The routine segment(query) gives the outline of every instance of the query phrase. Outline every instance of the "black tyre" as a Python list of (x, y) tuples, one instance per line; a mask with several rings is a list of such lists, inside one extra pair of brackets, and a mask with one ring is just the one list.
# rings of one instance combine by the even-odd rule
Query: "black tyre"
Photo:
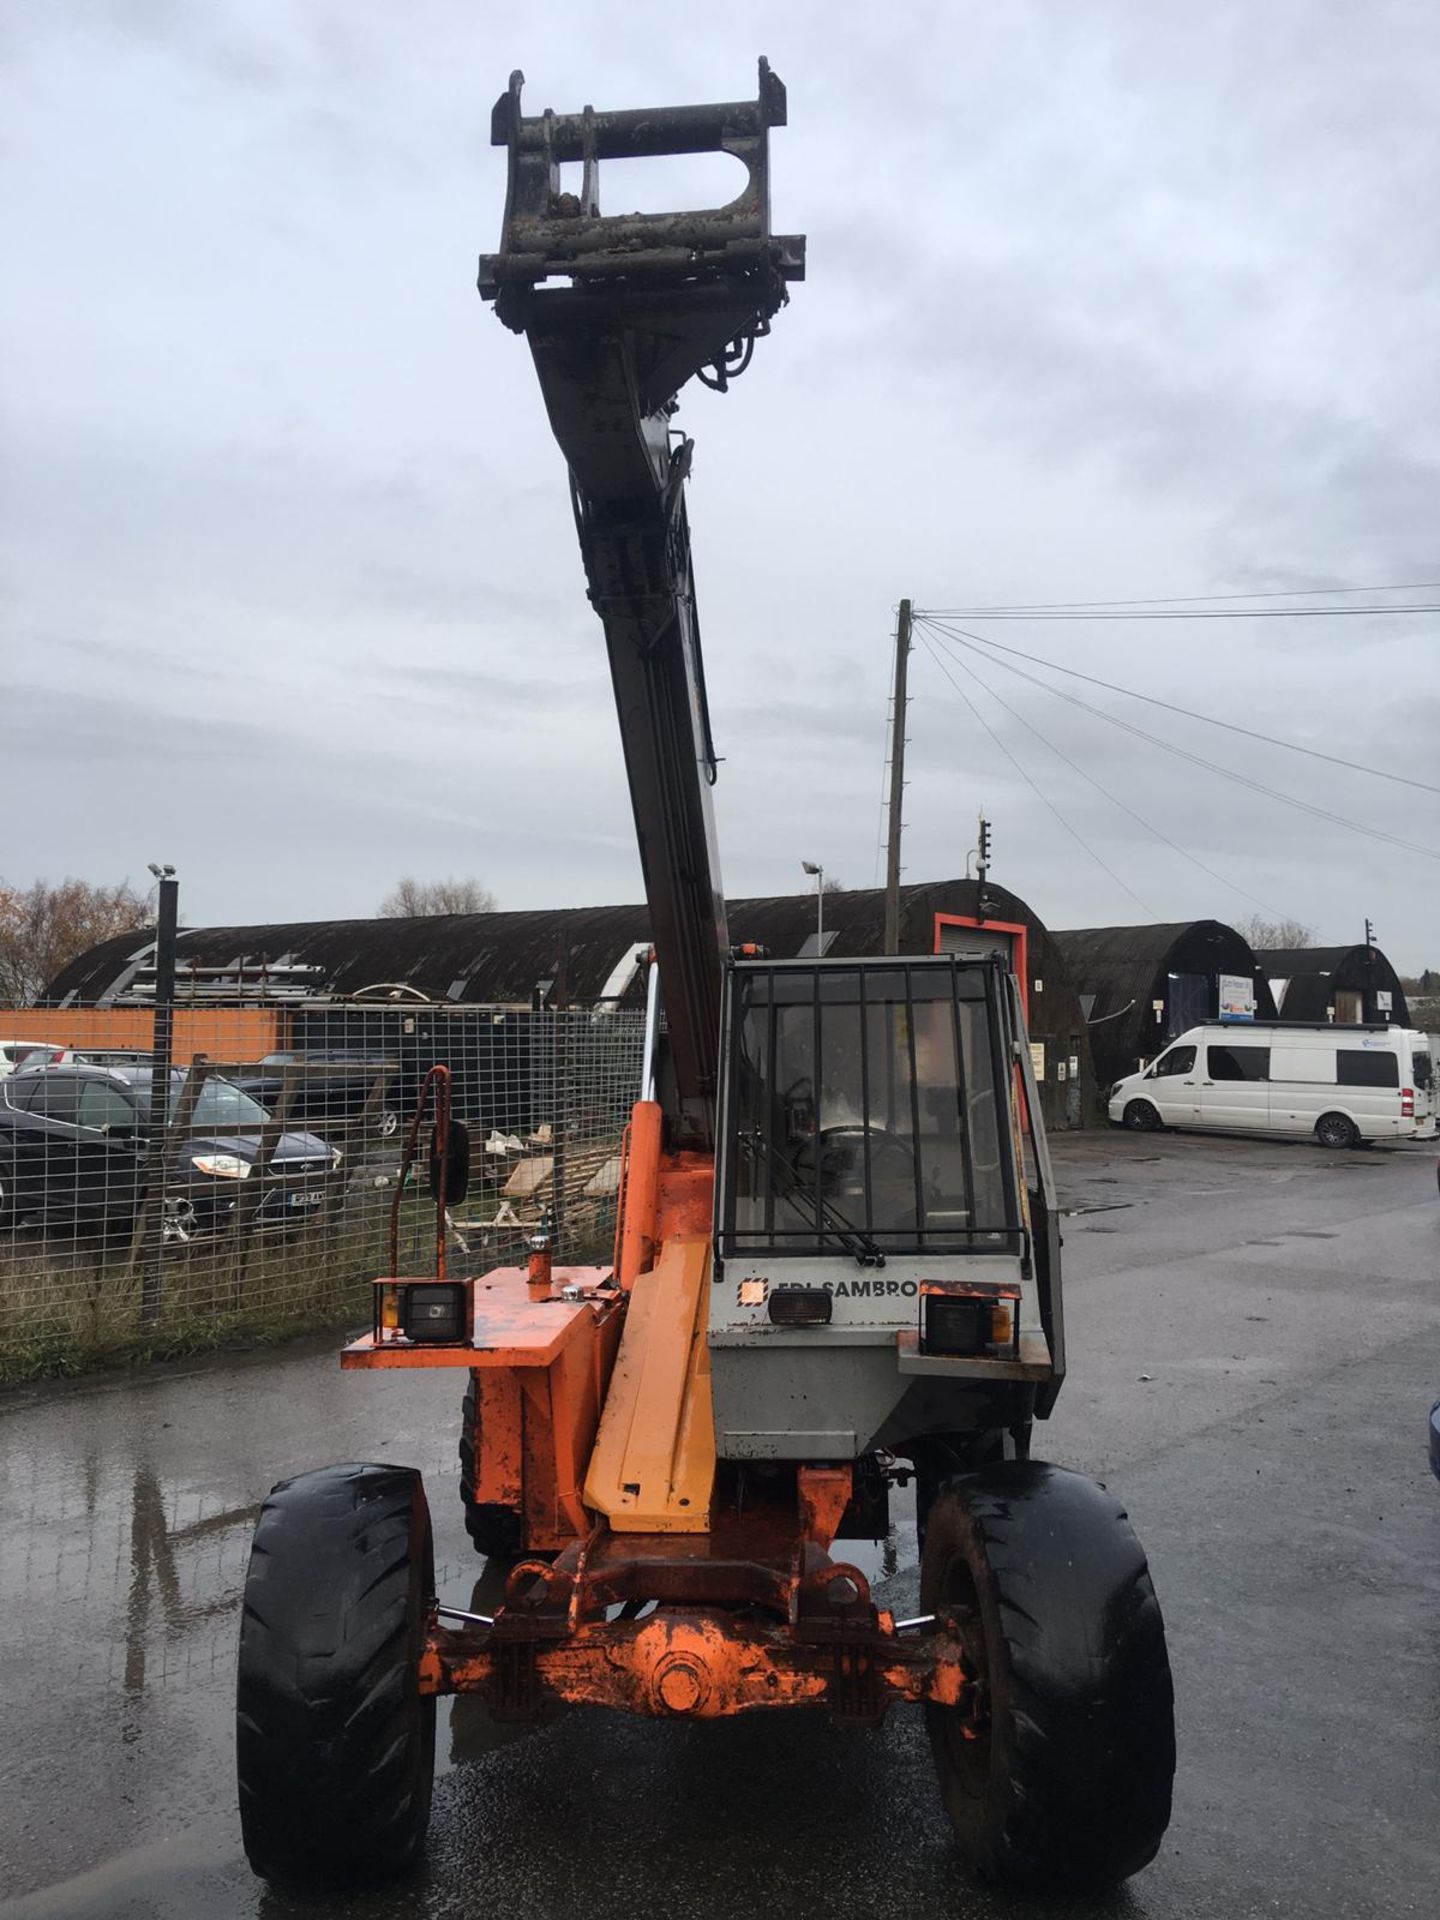
[(461, 1431), (458, 1449), (461, 1473), (461, 1494), (464, 1505), (466, 1530), (477, 1552), (491, 1558), (512, 1559), (519, 1557), (523, 1548), (522, 1516), (516, 1509), (501, 1504), (477, 1502), (475, 1498), (478, 1419), (476, 1384), (472, 1375), (467, 1384), (462, 1404)]
[(1360, 1145), (1360, 1135), (1358, 1129), (1346, 1115), (1336, 1112), (1323, 1114), (1316, 1123), (1315, 1136), (1321, 1146), (1330, 1149), (1349, 1149)]
[(915, 1480), (915, 1507), (918, 1545), (923, 1554), (929, 1513), (937, 1495), (958, 1475), (1017, 1458), (1029, 1459), (1032, 1426), (1028, 1420), (1014, 1426), (931, 1434), (911, 1444)]
[(338, 1465), (282, 1482), (271, 1491), (257, 1523), (244, 1593), (237, 1690), (237, 1758), (241, 1823), (246, 1854), (255, 1873), (280, 1884), (328, 1890), (388, 1878), (410, 1867), (420, 1853), (428, 1820), (434, 1764), (435, 1701), (418, 1690), (418, 1666), (435, 1590), (430, 1516), (418, 1472), (388, 1465)]
[(940, 1491), (931, 1507), (921, 1565), (921, 1610), (954, 1617), (979, 1682), (968, 1707), (926, 1706), (927, 1723), (941, 1791), (961, 1848), (981, 1877), (1015, 1887), (1090, 1893), (1119, 1883), (1154, 1858), (1169, 1820), (1174, 1767), (1173, 1694), (1161, 1615), (1141, 1548), (1121, 1506), (1089, 1478), (1039, 1462), (1009, 1462), (959, 1477)]
[(1147, 1100), (1138, 1099), (1128, 1102), (1123, 1111), (1123, 1125), (1131, 1131), (1151, 1131), (1160, 1130), (1162, 1123), (1157, 1109)]

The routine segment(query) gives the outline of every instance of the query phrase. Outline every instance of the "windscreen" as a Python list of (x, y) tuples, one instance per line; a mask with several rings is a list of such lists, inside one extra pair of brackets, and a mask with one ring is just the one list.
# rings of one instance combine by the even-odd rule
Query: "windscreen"
[[(269, 1119), (269, 1111), (232, 1082), (216, 1077), (207, 1077), (201, 1087), (191, 1118), (192, 1125), (218, 1131), (227, 1128), (244, 1128), (255, 1131)], [(147, 1110), (151, 1076), (146, 1072), (134, 1074), (132, 1081), (142, 1108)], [(169, 1100), (169, 1113), (173, 1119), (185, 1082), (185, 1075), (173, 1072)]]
[[(268, 1110), (231, 1082), (215, 1078), (207, 1078), (203, 1084), (192, 1117), (192, 1125), (220, 1130), (231, 1127), (257, 1128), (269, 1118)], [(179, 1097), (178, 1088), (171, 1101), (172, 1111)]]
[(1017, 1220), (996, 985), (990, 968), (952, 964), (847, 968), (746, 967), (734, 976), (725, 1237), (727, 1250), (788, 1252), (1004, 1249), (1016, 1245)]

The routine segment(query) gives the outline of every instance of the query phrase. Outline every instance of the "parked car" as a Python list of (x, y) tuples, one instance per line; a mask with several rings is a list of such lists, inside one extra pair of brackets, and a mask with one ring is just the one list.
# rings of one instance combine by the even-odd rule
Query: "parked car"
[(397, 1062), (388, 1055), (338, 1048), (273, 1052), (264, 1056), (256, 1069), (240, 1072), (235, 1082), (254, 1099), (271, 1108), (278, 1106), (286, 1082), (285, 1068), (297, 1069), (287, 1118), (322, 1129), (348, 1127), (363, 1114), (379, 1079), (385, 1080), (369, 1121), (371, 1131), (383, 1140), (394, 1137), (413, 1108), (416, 1095), (412, 1075), (402, 1079)]
[[(149, 1143), (151, 1070), (147, 1067), (74, 1064), (23, 1069), (0, 1084), (0, 1219), (37, 1214), (73, 1219), (134, 1217), (145, 1189)], [(185, 1139), (178, 1144), (165, 1188), (166, 1213), (190, 1231), (213, 1231), (234, 1215), (244, 1183), (256, 1171), (266, 1110), (232, 1082), (213, 1075), (203, 1082)], [(282, 1133), (264, 1173), (265, 1189), (257, 1214), (264, 1221), (301, 1218), (320, 1204), (341, 1160), (340, 1151), (308, 1131)], [(170, 1110), (172, 1115), (187, 1075), (177, 1068), (171, 1074)]]
[(0, 1078), (8, 1077), (23, 1066), (60, 1063), (73, 1057), (67, 1049), (59, 1044), (31, 1039), (0, 1041)]
[(1323, 1147), (1353, 1147), (1368, 1139), (1434, 1139), (1436, 1132), (1434, 1071), (1428, 1035), (1399, 1027), (1307, 1025), (1280, 1023), (1228, 1023), (1195, 1027), (1180, 1036), (1147, 1067), (1118, 1081), (1111, 1090), (1108, 1105), (1110, 1120), (1138, 1131), (1169, 1127), (1285, 1135), (1313, 1135)]

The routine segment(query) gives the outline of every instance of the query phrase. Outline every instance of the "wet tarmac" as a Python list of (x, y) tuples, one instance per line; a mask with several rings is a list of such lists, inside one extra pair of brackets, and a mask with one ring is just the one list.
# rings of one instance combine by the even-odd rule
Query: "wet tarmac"
[[(1426, 1411), (1440, 1389), (1440, 1212), (1432, 1151), (1325, 1155), (1311, 1146), (1103, 1134), (1060, 1141), (1072, 1375), (1037, 1452), (1094, 1471), (1126, 1500), (1151, 1556), (1176, 1668), (1180, 1755), (1175, 1818), (1158, 1861), (1108, 1901), (1077, 1906), (1007, 1899), (974, 1886), (949, 1846), (918, 1714), (897, 1711), (880, 1733), (836, 1733), (819, 1717), (776, 1716), (689, 1727), (577, 1712), (532, 1730), (497, 1729), (472, 1700), (443, 1715), (429, 1856), (413, 1881), (346, 1901), (306, 1902), (271, 1894), (247, 1872), (234, 1807), (231, 1694), (239, 1595), (257, 1501), (282, 1474), (344, 1458), (394, 1459), (424, 1468), (435, 1515), (442, 1598), (482, 1606), (487, 1582), (458, 1522), (455, 1383), (417, 1375), (340, 1375), (330, 1341), (4, 1394), (0, 1406), (0, 1906), (4, 1920), (277, 1920), (327, 1914), (441, 1920), (511, 1911), (541, 1916), (880, 1916), (1106, 1915), (1138, 1920), (1284, 1915), (1354, 1920), (1434, 1913), (1440, 1884), (1440, 1488), (1425, 1467)], [(893, 1605), (915, 1597), (914, 1529), (903, 1514), (870, 1563)]]

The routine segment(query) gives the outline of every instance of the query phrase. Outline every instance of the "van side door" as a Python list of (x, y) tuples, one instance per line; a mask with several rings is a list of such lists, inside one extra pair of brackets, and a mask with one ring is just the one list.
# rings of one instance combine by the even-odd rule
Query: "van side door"
[(1277, 1035), (1271, 1047), (1269, 1092), (1271, 1128), (1278, 1133), (1305, 1135), (1311, 1133), (1319, 1116), (1335, 1105), (1334, 1072), (1334, 1046), (1327, 1035)]
[(1199, 1086), (1201, 1124), (1215, 1128), (1239, 1131), (1263, 1131), (1269, 1128), (1269, 1047), (1239, 1041), (1222, 1043), (1210, 1041), (1205, 1045), (1206, 1069)]

